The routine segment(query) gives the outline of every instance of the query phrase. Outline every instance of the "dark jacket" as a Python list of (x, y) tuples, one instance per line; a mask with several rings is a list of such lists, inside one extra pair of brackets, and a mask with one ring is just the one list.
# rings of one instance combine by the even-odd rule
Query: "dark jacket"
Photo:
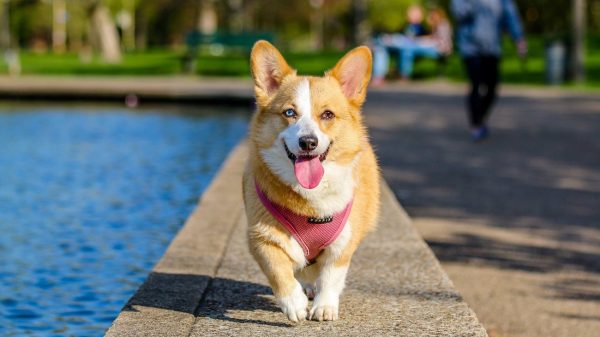
[(523, 31), (521, 21), (515, 5), (512, 0), (452, 0), (451, 9), (457, 21), (458, 26), (456, 35), (458, 48), (463, 57), (487, 55), (488, 56), (501, 56), (501, 36), (503, 31), (508, 31), (515, 41), (523, 38)]

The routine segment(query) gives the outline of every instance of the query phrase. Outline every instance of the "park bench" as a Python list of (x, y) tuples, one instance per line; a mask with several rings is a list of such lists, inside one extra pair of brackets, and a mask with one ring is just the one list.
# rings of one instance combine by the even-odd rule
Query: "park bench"
[[(447, 68), (449, 59), (452, 56), (450, 55), (425, 56), (421, 55), (416, 57), (414, 61), (414, 66), (424, 61), (428, 60), (435, 63), (435, 75), (440, 76), (444, 76)], [(398, 59), (399, 50), (387, 50), (390, 55), (390, 59), (393, 60), (388, 75), (394, 78), (400, 77), (399, 71), (400, 67)], [(415, 75), (413, 72), (413, 77)]]
[(183, 69), (185, 73), (194, 73), (196, 69), (196, 63), (198, 55), (202, 48), (207, 48), (211, 54), (221, 55), (225, 52), (234, 51), (245, 53), (249, 53), (255, 42), (259, 40), (266, 40), (272, 42), (274, 39), (274, 34), (267, 32), (249, 31), (236, 33), (228, 32), (218, 32), (210, 34), (205, 34), (198, 31), (191, 31), (185, 35), (186, 52), (182, 59), (183, 63)]

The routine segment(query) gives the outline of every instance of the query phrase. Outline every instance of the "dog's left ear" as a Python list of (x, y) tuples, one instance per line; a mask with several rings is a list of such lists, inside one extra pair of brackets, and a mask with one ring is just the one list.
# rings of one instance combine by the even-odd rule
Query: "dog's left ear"
[(251, 69), (255, 85), (255, 93), (259, 104), (266, 104), (271, 96), (279, 88), (285, 77), (291, 74), (295, 74), (295, 72), (287, 63), (279, 51), (273, 45), (266, 41), (260, 40), (253, 46), (250, 59)]
[(368, 84), (370, 79), (372, 67), (372, 56), (369, 48), (365, 46), (361, 46), (352, 50), (345, 55), (330, 72), (329, 74), (338, 80), (344, 94), (353, 105), (361, 106), (365, 99)]

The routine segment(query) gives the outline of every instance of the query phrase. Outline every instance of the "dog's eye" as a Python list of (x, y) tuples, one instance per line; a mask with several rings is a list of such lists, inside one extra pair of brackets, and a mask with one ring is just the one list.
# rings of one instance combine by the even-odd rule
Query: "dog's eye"
[(321, 119), (324, 120), (330, 120), (334, 118), (335, 116), (336, 115), (332, 112), (328, 110), (327, 110), (321, 114)]
[(297, 114), (296, 113), (294, 109), (288, 109), (283, 112), (283, 115), (288, 118), (296, 117)]

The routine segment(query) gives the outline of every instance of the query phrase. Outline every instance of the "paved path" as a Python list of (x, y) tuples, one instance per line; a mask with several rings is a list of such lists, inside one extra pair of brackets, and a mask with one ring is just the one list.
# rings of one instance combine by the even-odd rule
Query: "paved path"
[(348, 277), (348, 283), (341, 300), (340, 320), (333, 322), (304, 322), (298, 325), (291, 324), (275, 305), (265, 278), (250, 255), (245, 238), (246, 223), (241, 200), (241, 173), (246, 154), (245, 146), (236, 149), (205, 193), (200, 204), (141, 288), (124, 309), (108, 332), (108, 336), (391, 336), (487, 336), (473, 313), (463, 301), (425, 243), (421, 239), (389, 189), (384, 184), (382, 201), (383, 212), (378, 230), (367, 237), (355, 256)]
[(462, 94), (465, 88), (430, 87), (426, 88), (393, 87), (370, 93), (366, 107), (367, 122), (387, 180), (397, 196), (461, 293), (492, 336), (597, 336), (600, 329), (600, 96), (576, 96), (563, 92), (558, 95), (538, 90), (521, 92), (512, 88), (501, 98), (491, 121), (492, 137), (486, 143), (472, 144), (468, 139)]
[(12, 77), (0, 76), (0, 98), (19, 99), (37, 99), (46, 100), (50, 99), (67, 100), (110, 100), (123, 102), (126, 96), (132, 94), (137, 96), (141, 103), (152, 101), (174, 101), (178, 103), (189, 102), (200, 102), (236, 103), (251, 102), (253, 93), (251, 83), (249, 79), (244, 80), (227, 78), (204, 78), (180, 76), (143, 77), (83, 76), (32, 76)]

